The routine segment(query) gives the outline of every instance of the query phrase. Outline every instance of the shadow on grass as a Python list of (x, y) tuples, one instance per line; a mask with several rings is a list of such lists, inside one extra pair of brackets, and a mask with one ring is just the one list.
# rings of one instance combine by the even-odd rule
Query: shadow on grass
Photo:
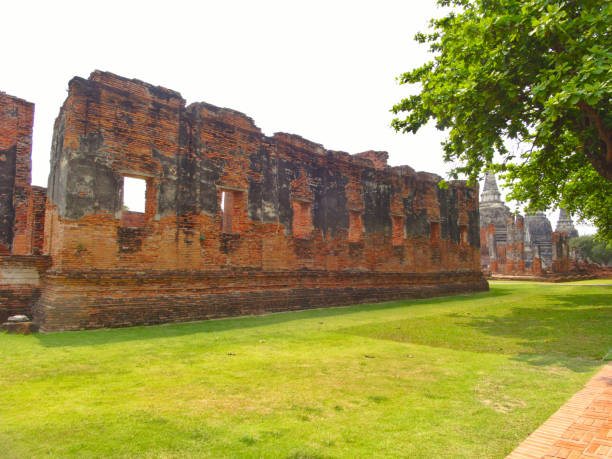
[(111, 343), (176, 337), (202, 333), (211, 333), (281, 324), (301, 320), (321, 319), (370, 311), (380, 311), (422, 304), (436, 304), (457, 303), (506, 295), (512, 292), (500, 290), (493, 290), (489, 292), (483, 292), (456, 296), (416, 299), (370, 304), (291, 311), (272, 313), (256, 316), (249, 316), (206, 320), (195, 322), (107, 329), (40, 334), (34, 335), (44, 347), (82, 346), (102, 345)]
[(381, 339), (477, 353), (488, 353), (508, 355), (512, 359), (536, 366), (560, 365), (577, 372), (589, 371), (603, 363), (603, 358), (612, 348), (612, 296), (604, 293), (570, 293), (554, 294), (550, 291), (534, 290), (532, 296), (527, 292), (506, 306), (496, 307), (491, 300), (485, 305), (487, 312), (483, 314), (479, 308), (457, 309), (451, 313), (436, 314), (391, 321), (360, 324), (339, 330), (345, 333), (376, 339)]
[(542, 297), (550, 306), (534, 308), (522, 307), (512, 308), (509, 314), (502, 316), (475, 317), (462, 325), (474, 328), (479, 332), (492, 337), (518, 339), (517, 345), (522, 349), (512, 358), (536, 366), (545, 366), (553, 364), (562, 365), (574, 371), (588, 371), (602, 364), (604, 357), (612, 346), (612, 294), (602, 294), (582, 293), (578, 295), (552, 295)]

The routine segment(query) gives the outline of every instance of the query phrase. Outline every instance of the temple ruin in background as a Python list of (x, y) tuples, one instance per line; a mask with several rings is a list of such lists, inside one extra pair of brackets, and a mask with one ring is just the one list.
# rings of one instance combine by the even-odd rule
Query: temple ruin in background
[(484, 271), (493, 275), (530, 276), (552, 275), (557, 276), (592, 272), (596, 267), (585, 262), (577, 252), (570, 253), (569, 239), (579, 235), (565, 209), (561, 209), (556, 229), (553, 233), (551, 224), (542, 210), (526, 216), (514, 215), (503, 202), (493, 172), (487, 172), (480, 203), (481, 264)]
[[(278, 133), (268, 138), (245, 114), (203, 103), (187, 104), (178, 92), (95, 70), (88, 79), (76, 77), (70, 81), (68, 96), (56, 120), (51, 151), (51, 170), (47, 189), (30, 186), (30, 157), (33, 105), (3, 94), (0, 100), (0, 158), (8, 167), (0, 167), (0, 320), (17, 311), (32, 315), (42, 331), (67, 330), (193, 320), (217, 317), (488, 290), (480, 269), (478, 190), (459, 181), (451, 182), (447, 190), (438, 188), (438, 175), (415, 171), (408, 166), (388, 167), (386, 153), (371, 151), (353, 155), (326, 149), (299, 136)], [(123, 203), (124, 180), (139, 179), (144, 185), (144, 212), (126, 209)]]

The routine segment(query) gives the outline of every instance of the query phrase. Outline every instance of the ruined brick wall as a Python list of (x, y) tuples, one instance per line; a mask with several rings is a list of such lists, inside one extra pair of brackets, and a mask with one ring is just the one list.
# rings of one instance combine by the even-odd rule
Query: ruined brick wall
[(527, 267), (525, 260), (525, 239), (524, 220), (521, 215), (507, 217), (506, 226), (504, 230), (504, 238), (501, 242), (497, 236), (497, 228), (492, 222), (486, 227), (480, 227), (481, 251), (481, 263), (486, 272), (490, 274), (519, 275), (529, 275), (534, 274), (531, 266)]
[(31, 154), (34, 105), (24, 100), (0, 92), (0, 254), (28, 254), (31, 250), (31, 233), (27, 229), (28, 202), (31, 186)]
[(563, 232), (556, 232), (552, 232), (552, 247), (553, 251), (552, 256), (552, 264), (551, 269), (553, 273), (566, 273), (570, 272), (569, 236)]
[(486, 228), (481, 228), (481, 239), (486, 245), (489, 254), (486, 259), (487, 274), (500, 277), (507, 276), (530, 276), (535, 280), (546, 280), (554, 282), (584, 278), (606, 277), (610, 273), (605, 270), (570, 256), (569, 237), (565, 232), (552, 232), (552, 264), (548, 267), (544, 267), (540, 247), (535, 244), (532, 248), (532, 260), (528, 267), (525, 261), (525, 249), (523, 217), (519, 216), (509, 218), (506, 230), (506, 241), (502, 244), (497, 244), (495, 235), (496, 228), (492, 223)]
[[(480, 270), (478, 192), (462, 182), (453, 182), (448, 189), (439, 189), (436, 175), (412, 171), (408, 166), (386, 167), (386, 153), (372, 151), (357, 155), (327, 150), (320, 145), (290, 134), (263, 135), (250, 118), (235, 111), (199, 102), (186, 107), (184, 99), (174, 91), (96, 71), (89, 79), (75, 78), (70, 82), (69, 95), (55, 123), (45, 222), (45, 253), (52, 255), (53, 267), (44, 278), (43, 294), (35, 312), (43, 330), (68, 329), (185, 320), (297, 308), (486, 289)], [(123, 177), (143, 178), (147, 186), (144, 214), (122, 210)]]
[(0, 323), (13, 314), (24, 314), (31, 316), (31, 308), (40, 295), (40, 274), (48, 265), (48, 258), (36, 256), (42, 252), (46, 189), (31, 186), (31, 157), (34, 105), (21, 99), (0, 92)]

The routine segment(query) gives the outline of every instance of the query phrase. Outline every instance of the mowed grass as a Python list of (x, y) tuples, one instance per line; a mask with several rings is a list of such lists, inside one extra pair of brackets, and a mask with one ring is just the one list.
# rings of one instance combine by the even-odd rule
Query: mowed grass
[(589, 279), (591, 280), (586, 280), (574, 282), (569, 282), (572, 283), (584, 284), (603, 285), (612, 285), (612, 279)]
[(308, 458), (355, 457), (504, 457), (583, 385), (612, 354), (612, 286), (491, 283), (491, 292), (474, 295), (295, 312), (176, 325), (25, 336), (0, 334), (0, 457), (255, 457)]

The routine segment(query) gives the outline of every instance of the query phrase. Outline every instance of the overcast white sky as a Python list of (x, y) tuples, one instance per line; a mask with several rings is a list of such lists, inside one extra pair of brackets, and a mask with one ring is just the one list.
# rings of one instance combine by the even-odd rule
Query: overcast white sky
[[(445, 175), (451, 166), (442, 161), (440, 142), (444, 134), (429, 126), (416, 135), (395, 133), (390, 124), (393, 117), (389, 109), (408, 94), (409, 88), (396, 85), (395, 77), (429, 59), (425, 47), (413, 41), (414, 33), (426, 29), (430, 17), (443, 14), (433, 0), (323, 1), (155, 1), (34, 1), (20, 0), (3, 2), (0, 34), (3, 67), (0, 71), (0, 90), (36, 103), (33, 148), (33, 184), (46, 186), (53, 122), (66, 96), (67, 83), (74, 76), (87, 77), (96, 68), (179, 91), (188, 102), (202, 101), (244, 112), (268, 135), (278, 132), (294, 133), (332, 149), (355, 153), (371, 149), (389, 151), (391, 165), (407, 164), (416, 169)], [(583, 234), (588, 227), (579, 226)]]

